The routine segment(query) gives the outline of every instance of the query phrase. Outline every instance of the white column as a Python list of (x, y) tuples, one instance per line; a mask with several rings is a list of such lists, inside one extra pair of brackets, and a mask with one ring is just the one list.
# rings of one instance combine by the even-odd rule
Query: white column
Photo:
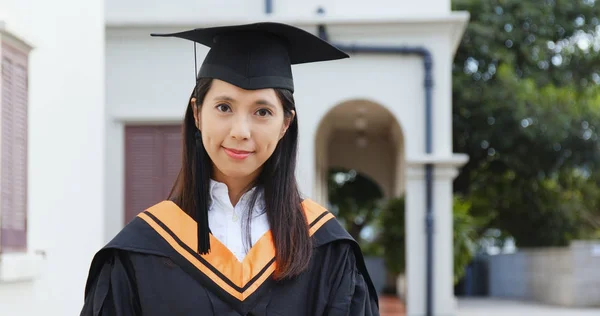
[(453, 196), (452, 183), (458, 173), (457, 168), (466, 162), (467, 157), (463, 155), (455, 155), (447, 158), (425, 157), (418, 159), (412, 159), (407, 162), (406, 183), (406, 248), (407, 308), (407, 316), (425, 315), (426, 309), (426, 237), (426, 227), (425, 223), (426, 207), (426, 188), (424, 167), (426, 163), (432, 163), (434, 167), (432, 188), (433, 214), (434, 218), (433, 229), (433, 315), (439, 316), (454, 315), (455, 309), (455, 304), (453, 292), (453, 233), (452, 200)]
[(0, 315), (78, 315), (83, 304), (83, 292), (92, 256), (103, 245), (104, 201), (104, 118), (105, 114), (104, 99), (104, 50), (104, 1), (98, 0), (83, 1), (77, 0), (1, 0), (0, 12), (8, 30), (26, 39), (34, 48), (30, 56), (29, 77), (28, 160), (28, 250), (32, 253), (43, 250), (45, 256), (37, 277), (27, 282), (0, 284)]
[(426, 258), (425, 204), (425, 181), (422, 170), (422, 166), (411, 166), (407, 166), (406, 175), (406, 210), (405, 219), (406, 241), (406, 315), (424, 315), (425, 311), (426, 271)]

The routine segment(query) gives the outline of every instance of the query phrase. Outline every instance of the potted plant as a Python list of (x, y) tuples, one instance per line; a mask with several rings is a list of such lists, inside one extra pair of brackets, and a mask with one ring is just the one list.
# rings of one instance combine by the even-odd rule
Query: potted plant
[[(381, 232), (379, 240), (384, 249), (385, 264), (389, 272), (397, 276), (397, 284), (396, 293), (401, 299), (405, 299), (406, 284), (405, 279), (406, 244), (405, 223), (405, 197), (391, 198), (383, 208), (381, 214)], [(456, 284), (464, 274), (467, 266), (470, 262), (476, 248), (476, 243), (479, 238), (477, 234), (477, 228), (481, 224), (470, 212), (471, 206), (469, 202), (459, 197), (455, 197), (453, 205), (453, 248), (454, 283)]]
[(405, 231), (405, 202), (403, 197), (391, 198), (382, 209), (380, 221), (381, 225), (381, 230), (379, 240), (384, 249), (384, 259), (387, 270), (397, 279), (396, 288), (396, 293), (403, 301), (405, 298), (405, 275), (404, 277), (405, 267), (406, 240)]

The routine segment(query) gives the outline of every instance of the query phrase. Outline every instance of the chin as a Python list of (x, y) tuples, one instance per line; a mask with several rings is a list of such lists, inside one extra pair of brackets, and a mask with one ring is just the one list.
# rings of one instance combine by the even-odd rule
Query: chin
[(244, 168), (236, 167), (232, 167), (234, 168), (230, 168), (220, 169), (223, 175), (230, 178), (246, 178), (250, 176), (255, 173), (257, 169), (251, 169), (251, 170)]

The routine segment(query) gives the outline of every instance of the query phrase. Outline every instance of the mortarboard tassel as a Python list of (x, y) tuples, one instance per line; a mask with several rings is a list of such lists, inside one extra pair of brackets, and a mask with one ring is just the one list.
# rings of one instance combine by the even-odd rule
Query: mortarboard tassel
[(211, 171), (205, 170), (206, 168), (203, 159), (203, 151), (201, 135), (199, 131), (196, 131), (195, 137), (196, 147), (195, 151), (196, 159), (195, 158), (196, 168), (195, 180), (196, 184), (195, 201), (196, 206), (195, 219), (197, 223), (198, 251), (199, 254), (208, 254), (210, 250), (210, 245), (207, 204), (204, 200), (205, 194), (208, 190), (207, 186), (208, 184), (203, 181), (203, 173)]

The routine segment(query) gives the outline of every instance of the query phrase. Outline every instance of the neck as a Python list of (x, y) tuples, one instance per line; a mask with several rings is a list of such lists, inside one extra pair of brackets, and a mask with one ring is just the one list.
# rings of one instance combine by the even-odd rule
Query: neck
[(256, 175), (253, 174), (245, 177), (229, 177), (225, 175), (218, 171), (216, 171), (213, 177), (215, 181), (224, 183), (228, 189), (228, 194), (232, 205), (235, 206), (239, 201), (244, 193), (251, 189), (252, 185), (256, 178)]

